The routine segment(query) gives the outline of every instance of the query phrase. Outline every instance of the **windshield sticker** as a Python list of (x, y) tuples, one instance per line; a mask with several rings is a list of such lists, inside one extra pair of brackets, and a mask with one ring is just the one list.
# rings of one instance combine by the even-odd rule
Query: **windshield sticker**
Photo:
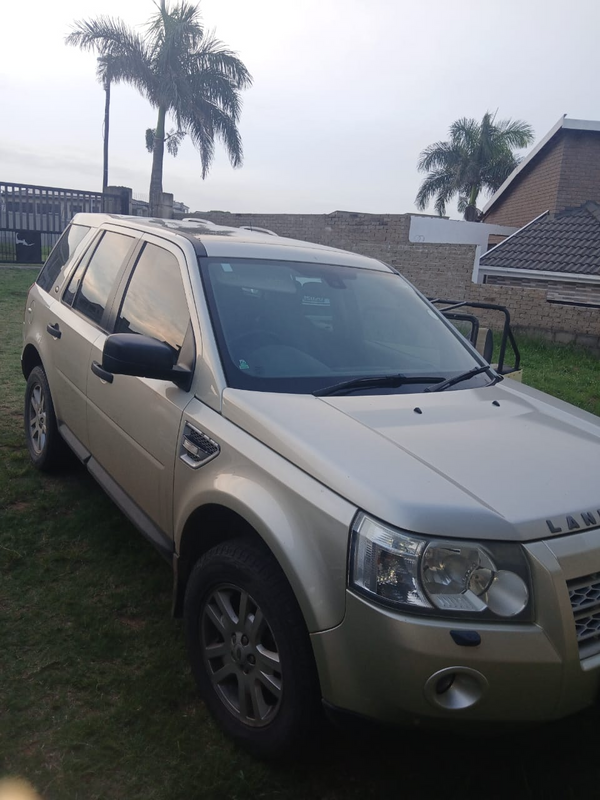
[(246, 370), (250, 369), (250, 368), (247, 362), (243, 359), (239, 359), (239, 369), (242, 370)]
[(320, 296), (312, 295), (303, 295), (302, 305), (309, 305), (325, 307), (329, 307), (331, 304), (330, 298)]
[(233, 269), (229, 263), (221, 263), (222, 270), (225, 272), (231, 272), (234, 270)]

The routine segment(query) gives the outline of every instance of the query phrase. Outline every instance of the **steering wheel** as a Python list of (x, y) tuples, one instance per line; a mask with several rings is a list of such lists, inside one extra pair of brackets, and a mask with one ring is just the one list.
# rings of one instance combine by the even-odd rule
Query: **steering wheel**
[(234, 338), (231, 343), (231, 349), (236, 351), (243, 349), (252, 352), (262, 347), (270, 345), (283, 345), (283, 340), (276, 334), (270, 331), (263, 329), (255, 329)]

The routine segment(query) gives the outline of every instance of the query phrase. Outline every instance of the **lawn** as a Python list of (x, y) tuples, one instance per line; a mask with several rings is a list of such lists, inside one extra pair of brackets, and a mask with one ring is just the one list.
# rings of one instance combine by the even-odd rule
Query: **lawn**
[[(24, 384), (19, 365), (22, 316), (26, 292), (36, 273), (30, 270), (0, 270), (0, 774), (26, 777), (48, 800), (92, 800), (108, 798), (183, 800), (230, 798), (240, 800), (252, 798), (341, 800), (373, 798), (587, 798), (597, 796), (600, 783), (600, 719), (596, 709), (563, 722), (490, 739), (396, 730), (368, 739), (365, 732), (326, 731), (320, 752), (308, 762), (276, 766), (260, 764), (236, 749), (215, 727), (196, 694), (187, 665), (180, 622), (170, 617), (170, 570), (77, 464), (57, 477), (41, 476), (30, 467), (25, 450), (21, 416)], [(522, 341), (526, 381), (600, 415), (599, 362), (581, 350)]]

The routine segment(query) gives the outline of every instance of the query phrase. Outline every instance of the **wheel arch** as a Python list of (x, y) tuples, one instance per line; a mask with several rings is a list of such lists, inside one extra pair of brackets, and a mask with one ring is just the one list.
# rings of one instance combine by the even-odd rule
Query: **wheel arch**
[(37, 366), (43, 367), (43, 363), (38, 350), (33, 344), (29, 343), (24, 348), (21, 358), (21, 365), (23, 376), (27, 380), (32, 370)]
[(257, 543), (275, 557), (273, 553), (255, 527), (236, 511), (218, 502), (211, 502), (196, 508), (189, 516), (184, 525), (179, 542), (179, 551), (174, 560), (174, 582), (173, 615), (181, 618), (187, 583), (194, 565), (202, 555), (215, 546), (233, 538), (244, 538)]

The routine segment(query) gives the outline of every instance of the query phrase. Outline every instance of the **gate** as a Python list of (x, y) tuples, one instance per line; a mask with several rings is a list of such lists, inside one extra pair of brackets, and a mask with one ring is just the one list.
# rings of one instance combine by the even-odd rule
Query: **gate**
[(79, 212), (102, 212), (103, 193), (6, 182), (0, 182), (0, 262), (27, 263), (40, 263), (44, 261), (61, 234), (74, 215)]

